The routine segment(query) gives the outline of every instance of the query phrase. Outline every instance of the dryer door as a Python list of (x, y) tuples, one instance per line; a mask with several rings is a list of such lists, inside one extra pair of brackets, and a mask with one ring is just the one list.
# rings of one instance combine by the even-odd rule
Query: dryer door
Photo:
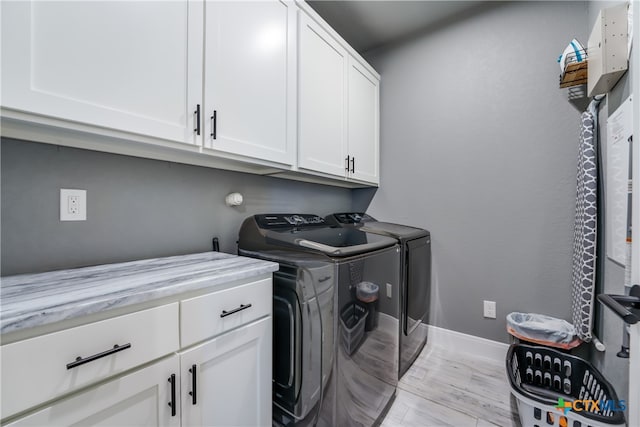
[(405, 306), (403, 324), (403, 332), (405, 336), (409, 335), (423, 322), (427, 323), (430, 300), (431, 256), (430, 236), (408, 241), (406, 244), (405, 262), (406, 280), (404, 284), (405, 288)]

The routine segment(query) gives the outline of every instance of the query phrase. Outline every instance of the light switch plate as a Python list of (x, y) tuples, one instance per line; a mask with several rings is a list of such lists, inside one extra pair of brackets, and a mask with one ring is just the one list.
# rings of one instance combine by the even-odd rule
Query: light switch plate
[(87, 218), (86, 202), (87, 198), (87, 191), (78, 189), (60, 189), (60, 221), (85, 221)]

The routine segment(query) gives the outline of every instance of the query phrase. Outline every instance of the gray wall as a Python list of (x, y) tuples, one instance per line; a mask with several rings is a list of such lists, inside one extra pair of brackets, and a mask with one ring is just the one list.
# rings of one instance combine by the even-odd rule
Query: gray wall
[[(623, 321), (611, 311), (597, 303), (596, 308), (598, 313), (596, 325), (596, 332), (606, 347), (605, 353), (592, 352), (592, 361), (605, 375), (615, 388), (620, 399), (626, 399), (628, 395), (629, 365), (628, 359), (617, 358), (616, 354), (620, 349), (622, 342), (622, 335)], [(607, 131), (606, 126), (607, 118), (631, 95), (631, 68), (633, 64), (629, 63), (630, 69), (621, 79), (600, 105), (599, 118), (599, 129), (602, 152), (602, 160), (603, 174), (606, 180), (607, 157), (606, 152)], [(604, 270), (600, 272), (601, 281), (599, 292), (611, 294), (624, 294), (624, 268), (606, 257), (606, 251), (603, 251), (604, 258), (599, 265)], [(599, 11), (603, 8), (619, 5), (621, 1), (593, 1), (588, 3), (589, 16), (588, 21), (589, 32), (596, 20)], [(601, 228), (598, 232), (599, 238), (604, 246), (606, 239), (606, 228)], [(605, 206), (604, 212), (600, 211), (606, 221), (607, 211)]]
[[(571, 263), (579, 114), (558, 88), (559, 68), (555, 60), (573, 36), (586, 41), (588, 16), (585, 2), (533, 2), (495, 2), (436, 29), (386, 49), (368, 53), (368, 58), (381, 75), (381, 184), (368, 209), (373, 216), (430, 229), (433, 239), (434, 284), (432, 294), (432, 325), (507, 343), (505, 316), (512, 311), (534, 312), (570, 319)], [(497, 319), (484, 319), (482, 311), (484, 299), (497, 301)], [(365, 189), (354, 194), (354, 205), (364, 209), (374, 192)]]
[[(243, 219), (255, 213), (295, 211), (322, 215), (351, 209), (351, 190), (213, 169), (28, 142), (3, 139), (1, 145), (1, 268), (2, 275), (41, 271), (211, 250), (212, 236), (219, 236), (221, 251), (236, 253), (237, 232)], [(60, 188), (87, 189), (87, 222), (59, 222), (59, 192)], [(240, 208), (228, 208), (224, 202), (225, 195), (235, 191), (241, 192), (246, 200)]]

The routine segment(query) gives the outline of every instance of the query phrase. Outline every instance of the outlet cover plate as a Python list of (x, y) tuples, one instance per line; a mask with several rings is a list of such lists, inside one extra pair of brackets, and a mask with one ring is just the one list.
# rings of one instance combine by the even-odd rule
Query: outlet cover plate
[(60, 189), (60, 221), (85, 221), (87, 218), (86, 202), (87, 198), (87, 191), (78, 189)]
[(484, 317), (487, 318), (495, 319), (496, 317), (496, 302), (494, 301), (490, 301), (484, 300), (483, 303), (484, 308), (483, 313)]

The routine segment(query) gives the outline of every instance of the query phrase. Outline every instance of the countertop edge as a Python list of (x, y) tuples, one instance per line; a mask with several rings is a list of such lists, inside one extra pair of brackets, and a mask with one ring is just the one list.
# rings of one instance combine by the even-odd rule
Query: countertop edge
[(213, 293), (216, 286), (260, 276), (277, 271), (279, 267), (278, 263), (251, 258), (246, 259), (252, 261), (248, 266), (239, 266), (233, 270), (179, 283), (173, 283), (153, 289), (145, 289), (137, 293), (134, 287), (114, 296), (108, 293), (98, 294), (95, 299), (78, 306), (70, 301), (59, 307), (54, 306), (45, 311), (37, 308), (30, 312), (22, 312), (6, 318), (1, 319), (0, 330), (0, 335), (11, 334), (29, 329), (36, 328), (72, 319), (90, 316), (101, 312), (124, 308), (192, 292), (210, 288)]

